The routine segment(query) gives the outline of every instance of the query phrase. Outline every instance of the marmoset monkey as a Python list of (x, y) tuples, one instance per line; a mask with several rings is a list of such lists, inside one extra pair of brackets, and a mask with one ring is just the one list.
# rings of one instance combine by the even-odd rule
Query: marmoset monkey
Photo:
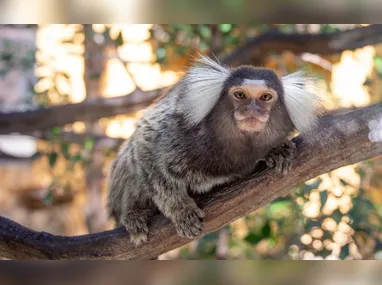
[(108, 207), (111, 216), (130, 233), (131, 241), (138, 245), (147, 240), (148, 230), (148, 218), (158, 210), (173, 222), (179, 235), (193, 239), (201, 234), (204, 214), (189, 194), (209, 192), (213, 187), (231, 182), (236, 179), (250, 175), (260, 161), (264, 161), (267, 166), (275, 168), (278, 173), (286, 174), (290, 168), (295, 149), (294, 144), (286, 138), (295, 128), (301, 133), (308, 131), (315, 125), (320, 104), (320, 97), (304, 89), (306, 79), (301, 71), (280, 78), (271, 70), (247, 66), (231, 69), (205, 56), (201, 56), (197, 63), (187, 71), (185, 77), (163, 98), (138, 121), (135, 133), (121, 148), (111, 168)]

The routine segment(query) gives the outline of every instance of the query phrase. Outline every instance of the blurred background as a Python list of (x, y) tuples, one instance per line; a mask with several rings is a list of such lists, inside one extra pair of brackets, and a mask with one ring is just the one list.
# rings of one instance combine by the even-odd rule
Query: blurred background
[[(89, 119), (44, 129), (38, 127), (40, 123), (54, 119), (56, 112), (47, 113), (29, 122), (25, 133), (0, 134), (0, 214), (32, 229), (60, 235), (78, 235), (97, 232), (113, 228), (113, 223), (106, 218), (105, 207), (108, 168), (120, 144), (134, 132), (134, 124), (144, 112), (143, 105), (122, 115), (115, 104), (110, 108), (107, 103), (115, 97), (127, 98), (130, 94), (142, 99), (150, 94), (145, 92), (154, 90), (149, 97), (158, 97), (162, 88), (175, 84), (199, 52), (225, 59), (235, 54), (232, 64), (241, 63), (259, 65), (274, 69), (280, 76), (306, 67), (317, 79), (316, 84), (326, 101), (326, 109), (345, 111), (379, 102), (382, 98), (382, 44), (368, 45), (356, 49), (339, 52), (316, 49), (317, 53), (300, 52), (296, 54), (276, 41), (272, 53), (260, 49), (262, 54), (243, 59), (245, 53), (235, 53), (238, 48), (263, 35), (278, 33), (295, 37), (302, 34), (323, 35), (355, 29), (365, 25), (347, 24), (256, 24), (238, 25), (234, 24), (102, 25), (86, 25), (52, 24), (48, 25), (0, 25), (0, 114), (30, 112), (38, 108), (81, 103), (80, 108), (66, 116), (75, 116), (86, 110)], [(159, 259), (382, 259), (382, 157), (373, 159), (324, 174), (293, 189), (290, 195), (277, 199), (265, 207), (208, 236), (165, 254)], [(106, 100), (101, 107), (91, 109), (87, 103), (98, 99)]]

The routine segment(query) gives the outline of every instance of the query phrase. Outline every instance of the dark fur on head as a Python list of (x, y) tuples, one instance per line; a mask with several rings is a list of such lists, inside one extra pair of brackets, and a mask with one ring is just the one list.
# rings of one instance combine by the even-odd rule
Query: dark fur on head
[[(148, 232), (148, 218), (158, 210), (173, 221), (179, 234), (191, 238), (197, 237), (202, 232), (202, 220), (204, 213), (190, 196), (190, 193), (204, 193), (219, 185), (228, 183), (239, 177), (250, 175), (260, 161), (265, 161), (268, 166), (275, 167), (278, 172), (285, 174), (290, 167), (295, 145), (286, 140), (294, 127), (285, 105), (284, 87), (282, 81), (273, 71), (246, 66), (231, 70), (203, 56), (201, 62), (203, 66), (191, 68), (185, 78), (151, 109), (147, 111), (137, 125), (136, 131), (121, 149), (111, 169), (108, 207), (111, 215), (130, 232), (131, 239), (136, 245), (146, 241)], [(260, 80), (277, 93), (277, 99), (272, 105), (269, 116), (264, 128), (255, 132), (246, 132), (239, 129), (234, 116), (234, 105), (229, 92), (231, 87), (241, 85), (245, 79)]]

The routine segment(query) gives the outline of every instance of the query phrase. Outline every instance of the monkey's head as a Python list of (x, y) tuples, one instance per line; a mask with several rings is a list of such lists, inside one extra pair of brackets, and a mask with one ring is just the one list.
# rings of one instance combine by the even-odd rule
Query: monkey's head
[(283, 87), (280, 79), (272, 70), (264, 69), (260, 69), (248, 66), (244, 66), (232, 71), (228, 78), (224, 81), (223, 89), (220, 100), (225, 101), (225, 104), (232, 105), (232, 118), (240, 130), (248, 132), (259, 132), (265, 128), (271, 116), (275, 115), (275, 112), (281, 112), (288, 113), (281, 102), (284, 94)]
[(190, 125), (197, 125), (214, 110), (219, 109), (218, 116), (231, 119), (233, 123), (242, 131), (253, 133), (258, 133), (268, 126), (272, 126), (272, 119), (276, 118), (280, 123), (293, 124), (298, 131), (303, 132), (310, 130), (315, 124), (321, 108), (321, 101), (319, 97), (305, 89), (308, 80), (301, 71), (280, 78), (276, 73), (269, 69), (257, 68), (250, 66), (242, 66), (235, 69), (231, 69), (203, 55), (198, 61), (202, 65), (197, 65), (189, 69), (182, 82), (183, 90), (180, 96), (180, 108)]

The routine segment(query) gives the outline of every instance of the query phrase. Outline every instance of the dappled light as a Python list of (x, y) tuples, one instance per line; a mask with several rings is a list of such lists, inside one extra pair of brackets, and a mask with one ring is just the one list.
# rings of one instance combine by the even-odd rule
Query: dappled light
[[(164, 92), (161, 88), (172, 87), (200, 53), (214, 55), (229, 66), (248, 64), (270, 68), (281, 76), (303, 69), (311, 75), (311, 91), (322, 96), (326, 110), (322, 117), (333, 116), (332, 121), (325, 122), (328, 132), (320, 129), (321, 139), (313, 134), (298, 140), (300, 149), (307, 151), (310, 139), (317, 145), (335, 145), (338, 152), (323, 149), (320, 163), (312, 158), (305, 167), (312, 173), (306, 173), (304, 165), (296, 165), (296, 173), (292, 172), (287, 178), (288, 191), (271, 192), (275, 185), (281, 189), (285, 186), (270, 173), (252, 179), (269, 182), (262, 191), (272, 193), (254, 206), (255, 211), (239, 216), (236, 212), (216, 228), (214, 223), (215, 216), (208, 216), (207, 223), (211, 232), (199, 239), (187, 242), (171, 240), (177, 247), (159, 257), (159, 259), (292, 259), (297, 260), (382, 259), (382, 159), (378, 151), (367, 154), (370, 149), (380, 150), (382, 139), (382, 114), (380, 106), (374, 107), (373, 119), (365, 123), (369, 116), (361, 112), (351, 121), (349, 113), (382, 102), (382, 45), (378, 42), (368, 42), (356, 48), (341, 47), (331, 51), (332, 45), (323, 43), (324, 51), (321, 55), (317, 47), (295, 45), (285, 35), (338, 35), (353, 30), (376, 27), (364, 25), (342, 25), (306, 24), (245, 25), (227, 24), (109, 25), (51, 24), (22, 28), (33, 40), (34, 46), (27, 45), (30, 51), (0, 58), (0, 90), (10, 90), (11, 94), (0, 91), (0, 115), (20, 110), (22, 103), (31, 111), (47, 110), (51, 112), (24, 119), (17, 124), (1, 125), (0, 146), (0, 215), (31, 229), (64, 236), (74, 236), (101, 232), (115, 228), (114, 222), (108, 219), (105, 211), (110, 167), (122, 142), (134, 134), (137, 122), (147, 110)], [(8, 37), (14, 27), (0, 27), (0, 55), (8, 54), (10, 45), (23, 45), (23, 35)], [(366, 124), (368, 135), (366, 141), (353, 140), (358, 150), (349, 155), (340, 151), (341, 139), (345, 149), (352, 149), (345, 141), (363, 132)], [(222, 199), (217, 193), (210, 202), (201, 202), (212, 212), (216, 210), (213, 201)], [(279, 34), (270, 32), (270, 41), (264, 36), (264, 45), (253, 40), (276, 29)], [(51, 117), (60, 119), (60, 125), (44, 125)], [(172, 229), (161, 219), (155, 226), (165, 225), (165, 235)], [(261, 191), (249, 183), (243, 185), (247, 191)], [(57, 110), (52, 107), (68, 107), (78, 104), (78, 109)], [(28, 86), (26, 79), (31, 73), (33, 77)], [(307, 158), (302, 151), (297, 159)], [(324, 136), (334, 132), (338, 137)], [(25, 57), (22, 62), (12, 57)], [(337, 284), (332, 279), (324, 284)], [(15, 75), (26, 80), (14, 80)], [(165, 278), (163, 284), (173, 284)], [(243, 278), (251, 272), (244, 270)], [(316, 168), (326, 172), (312, 172)], [(277, 35), (282, 35), (282, 40), (277, 41)], [(158, 252), (154, 250), (143, 257)], [(305, 183), (300, 177), (309, 178)], [(79, 5), (87, 5), (80, 0)]]

